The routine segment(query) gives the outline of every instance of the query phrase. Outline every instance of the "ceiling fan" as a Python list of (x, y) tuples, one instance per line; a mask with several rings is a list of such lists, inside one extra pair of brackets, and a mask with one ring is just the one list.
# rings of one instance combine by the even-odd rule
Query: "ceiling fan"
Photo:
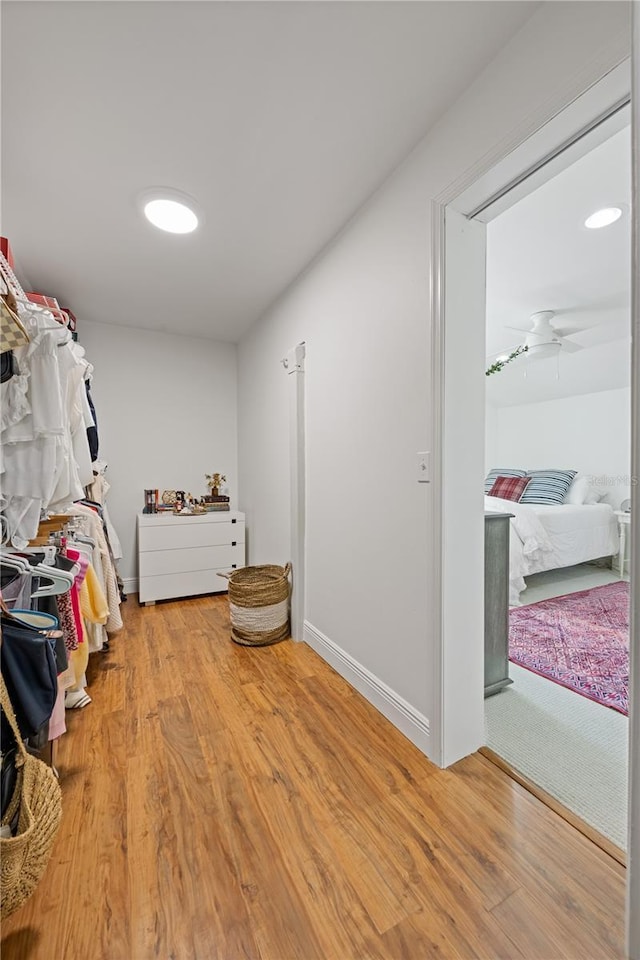
[(521, 346), (526, 348), (528, 360), (544, 359), (558, 356), (561, 351), (567, 353), (576, 352), (585, 348), (580, 345), (571, 341), (570, 337), (580, 332), (579, 330), (563, 329), (554, 325), (552, 321), (556, 313), (551, 309), (534, 313), (530, 316), (531, 326), (527, 329), (512, 327), (506, 328), (527, 334)]

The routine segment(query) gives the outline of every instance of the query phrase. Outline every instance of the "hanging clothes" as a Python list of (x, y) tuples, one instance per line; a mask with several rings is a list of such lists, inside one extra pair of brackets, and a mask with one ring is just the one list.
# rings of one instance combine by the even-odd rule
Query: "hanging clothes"
[(87, 497), (101, 506), (103, 519), (106, 529), (107, 540), (114, 560), (122, 559), (123, 555), (121, 543), (117, 533), (111, 521), (106, 501), (110, 485), (106, 478), (107, 463), (103, 461), (94, 461), (93, 466), (93, 476), (92, 481), (86, 489)]
[[(39, 727), (37, 749), (65, 733), (65, 708), (81, 708), (92, 702), (85, 689), (89, 653), (104, 648), (110, 635), (122, 629), (119, 581), (115, 559), (122, 556), (119, 538), (111, 522), (104, 501), (109, 486), (98, 462), (99, 448), (96, 413), (89, 386), (94, 368), (86, 359), (84, 349), (73, 340), (64, 315), (50, 298), (29, 302), (4, 257), (0, 261), (2, 280), (15, 292), (15, 312), (24, 334), (3, 345), (0, 373), (0, 515), (3, 545), (10, 544), (14, 551), (0, 568), (0, 588), (5, 602), (2, 668), (13, 684), (12, 700), (18, 700), (22, 684), (24, 732), (33, 732), (39, 720), (47, 714), (46, 722)], [(70, 521), (57, 531), (56, 546), (46, 546), (46, 555), (27, 550), (28, 543), (38, 536), (41, 521), (53, 514), (67, 515)], [(42, 648), (42, 633), (27, 626), (46, 614), (56, 625), (55, 635), (46, 638), (46, 648)], [(38, 670), (19, 672), (20, 656), (39, 651)], [(22, 612), (23, 624), (6, 613), (6, 609)], [(30, 629), (31, 645), (22, 642)]]
[(70, 503), (83, 497), (85, 487), (92, 479), (91, 456), (86, 428), (94, 422), (87, 398), (84, 377), (89, 366), (86, 360), (74, 351), (69, 331), (57, 321), (50, 311), (33, 306), (19, 306), (31, 342), (14, 351), (21, 375), (1, 385), (3, 405), (0, 436), (3, 454), (0, 466), (0, 506), (7, 519), (11, 541), (15, 547), (22, 548), (36, 536), (40, 517), (45, 511), (62, 512)]
[(87, 436), (90, 452), (92, 462), (97, 461), (99, 456), (99, 442), (97, 417), (90, 390), (90, 379), (88, 376), (85, 380), (85, 385), (87, 400), (93, 419), (93, 424), (87, 425)]

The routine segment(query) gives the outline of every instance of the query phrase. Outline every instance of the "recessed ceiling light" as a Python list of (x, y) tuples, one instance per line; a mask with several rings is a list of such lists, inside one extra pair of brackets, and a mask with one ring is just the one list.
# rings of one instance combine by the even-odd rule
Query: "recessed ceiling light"
[(194, 231), (198, 225), (198, 217), (192, 209), (181, 201), (164, 197), (157, 197), (146, 202), (143, 209), (145, 217), (155, 226), (165, 231), (177, 234), (186, 234)]
[(585, 226), (590, 229), (598, 229), (610, 225), (618, 220), (622, 214), (622, 209), (619, 207), (608, 207), (596, 211), (585, 220)]

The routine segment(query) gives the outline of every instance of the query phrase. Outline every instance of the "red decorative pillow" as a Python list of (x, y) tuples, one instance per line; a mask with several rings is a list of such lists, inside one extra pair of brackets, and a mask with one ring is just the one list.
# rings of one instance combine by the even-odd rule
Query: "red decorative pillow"
[(527, 486), (532, 479), (530, 476), (522, 477), (516, 477), (498, 476), (490, 490), (488, 495), (494, 497), (519, 502)]

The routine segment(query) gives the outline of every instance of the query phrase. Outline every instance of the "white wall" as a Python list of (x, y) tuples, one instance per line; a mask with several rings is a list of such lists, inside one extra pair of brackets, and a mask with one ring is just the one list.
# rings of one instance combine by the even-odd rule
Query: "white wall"
[(372, 200), (240, 344), (239, 354), (240, 494), (251, 523), (250, 560), (280, 562), (288, 556), (287, 378), (278, 362), (297, 341), (307, 343), (307, 617), (312, 628), (307, 638), (432, 756), (439, 756), (438, 745), (430, 743), (425, 722), (432, 714), (438, 678), (434, 678), (433, 576), (428, 564), (428, 546), (438, 505), (432, 501), (430, 485), (417, 483), (416, 452), (432, 448), (434, 425), (430, 408), (430, 200), (502, 142), (517, 144), (517, 130), (533, 112), (543, 121), (562, 107), (557, 93), (574, 85), (576, 94), (599, 61), (605, 71), (628, 54), (628, 7), (615, 3), (545, 3)]
[[(497, 444), (498, 440), (498, 432), (499, 408), (487, 400), (485, 412), (485, 468), (487, 472), (493, 465), (497, 465), (499, 457), (499, 452)], [(504, 467), (508, 464), (500, 464)]]
[(123, 545), (124, 559), (118, 564), (128, 590), (134, 589), (137, 576), (136, 517), (144, 505), (144, 488), (183, 489), (195, 496), (207, 493), (205, 474), (217, 471), (226, 475), (233, 506), (237, 507), (237, 369), (235, 345), (200, 339), (83, 321), (79, 328), (79, 340), (95, 370), (92, 382), (92, 394), (99, 423), (100, 458), (108, 462), (107, 478), (111, 485), (108, 502), (111, 516)]
[(605, 500), (617, 509), (623, 499), (630, 497), (630, 388), (624, 388), (543, 402), (510, 407), (492, 408), (487, 419), (487, 449), (490, 453), (486, 468), (511, 466), (524, 469), (566, 468), (578, 470), (580, 474), (588, 475)]

